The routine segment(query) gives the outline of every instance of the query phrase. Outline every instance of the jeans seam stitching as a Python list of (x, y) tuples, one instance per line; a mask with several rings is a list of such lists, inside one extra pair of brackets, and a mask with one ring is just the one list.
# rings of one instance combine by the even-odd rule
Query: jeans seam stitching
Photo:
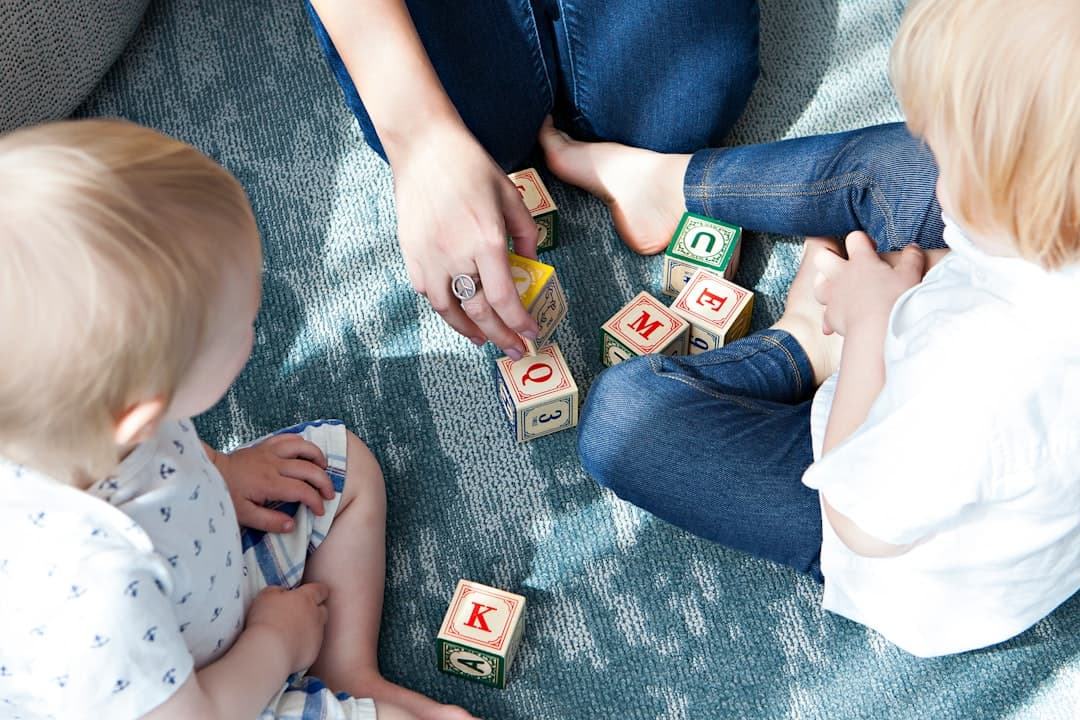
[(797, 390), (800, 397), (802, 396), (805, 382), (793, 355), (785, 346), (771, 335), (765, 334), (761, 334), (762, 339), (780, 349), (788, 360), (797, 382)]

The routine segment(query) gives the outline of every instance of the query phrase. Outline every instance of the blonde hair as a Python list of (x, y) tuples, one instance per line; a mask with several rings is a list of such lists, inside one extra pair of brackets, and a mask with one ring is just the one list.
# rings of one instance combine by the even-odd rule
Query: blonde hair
[(1051, 269), (1080, 259), (1080, 4), (1075, 0), (913, 0), (907, 9), (891, 53), (890, 74), (911, 130), (929, 141), (942, 171), (943, 189), (958, 223), (973, 231), (1007, 234), (1022, 257)]
[(245, 193), (233, 176), (191, 146), (135, 124), (117, 120), (86, 120), (53, 123), (9, 133), (0, 142), (0, 455), (47, 472), (58, 479), (80, 484), (103, 477), (118, 463), (113, 431), (119, 418), (135, 404), (158, 396), (168, 403), (203, 342), (208, 318), (227, 278), (241, 260), (261, 262), (255, 222)]

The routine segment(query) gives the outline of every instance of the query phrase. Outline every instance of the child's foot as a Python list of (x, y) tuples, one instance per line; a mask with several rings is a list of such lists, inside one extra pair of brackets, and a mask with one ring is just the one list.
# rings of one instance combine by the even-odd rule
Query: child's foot
[(819, 385), (839, 367), (843, 338), (837, 334), (826, 335), (823, 331), (824, 308), (814, 297), (814, 282), (816, 274), (814, 259), (819, 252), (833, 252), (841, 255), (840, 243), (830, 238), (808, 237), (805, 242), (801, 263), (788, 292), (784, 313), (772, 327), (786, 331), (794, 337), (805, 351), (813, 369), (815, 386)]
[(624, 242), (634, 251), (646, 255), (662, 252), (668, 244), (685, 209), (683, 181), (691, 155), (669, 155), (610, 142), (583, 142), (574, 140), (554, 127), (549, 116), (541, 129), (539, 139), (548, 167), (561, 180), (580, 187), (602, 200), (609, 207), (617, 231)]
[(398, 685), (387, 680), (380, 675), (374, 680), (364, 683), (362, 694), (353, 694), (358, 697), (368, 697), (374, 700), (378, 709), (379, 703), (387, 703), (408, 712), (418, 720), (479, 720), (464, 709), (458, 706), (440, 703), (426, 696)]

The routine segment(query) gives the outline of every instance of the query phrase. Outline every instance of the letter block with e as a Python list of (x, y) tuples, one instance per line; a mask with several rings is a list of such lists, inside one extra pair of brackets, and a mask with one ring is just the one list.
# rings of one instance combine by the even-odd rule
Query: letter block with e
[(685, 355), (687, 350), (689, 323), (669, 310), (662, 302), (643, 290), (601, 326), (602, 363), (609, 367), (631, 357), (657, 353), (672, 355)]
[(505, 687), (508, 673), (524, 632), (526, 598), (520, 595), (463, 579), (458, 583), (437, 637), (438, 665), (441, 671), (500, 688)]
[(577, 425), (579, 394), (578, 389), (561, 352), (556, 344), (551, 344), (517, 361), (507, 357), (499, 358), (496, 362), (498, 373), (497, 387), (500, 400), (518, 442), (522, 442), (572, 427)]
[(557, 206), (536, 169), (528, 168), (517, 172), (508, 174), (537, 225), (538, 233), (537, 251), (539, 252), (557, 247), (558, 240)]
[(747, 334), (750, 327), (754, 296), (752, 292), (726, 280), (707, 270), (700, 269), (690, 279), (671, 305), (671, 310), (690, 323), (688, 350), (690, 354), (696, 354), (720, 347)]
[(510, 253), (509, 260), (512, 278), (523, 305), (538, 325), (538, 336), (535, 344), (526, 340), (526, 345), (530, 353), (534, 353), (550, 342), (556, 328), (567, 313), (568, 307), (565, 295), (552, 266)]
[(740, 227), (690, 212), (685, 212), (665, 252), (663, 270), (663, 293), (673, 297), (678, 295), (692, 275), (700, 268), (706, 268), (728, 280), (732, 279), (737, 262), (742, 231)]

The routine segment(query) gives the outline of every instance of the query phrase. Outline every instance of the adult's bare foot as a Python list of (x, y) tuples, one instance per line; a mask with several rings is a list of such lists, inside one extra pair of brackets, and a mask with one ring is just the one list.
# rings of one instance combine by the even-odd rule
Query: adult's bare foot
[(665, 249), (685, 209), (683, 181), (691, 156), (659, 153), (611, 142), (584, 142), (575, 140), (555, 128), (549, 116), (541, 128), (539, 139), (549, 169), (562, 180), (582, 188), (602, 200), (610, 209), (616, 230), (626, 245), (636, 252), (648, 255), (659, 253)]
[(806, 237), (802, 259), (788, 293), (783, 314), (771, 327), (786, 331), (795, 338), (806, 353), (813, 369), (815, 386), (819, 385), (838, 368), (844, 339), (838, 334), (826, 335), (823, 331), (824, 308), (814, 297), (814, 285), (816, 273), (814, 259), (818, 253), (827, 252), (842, 254), (840, 243), (832, 238)]

